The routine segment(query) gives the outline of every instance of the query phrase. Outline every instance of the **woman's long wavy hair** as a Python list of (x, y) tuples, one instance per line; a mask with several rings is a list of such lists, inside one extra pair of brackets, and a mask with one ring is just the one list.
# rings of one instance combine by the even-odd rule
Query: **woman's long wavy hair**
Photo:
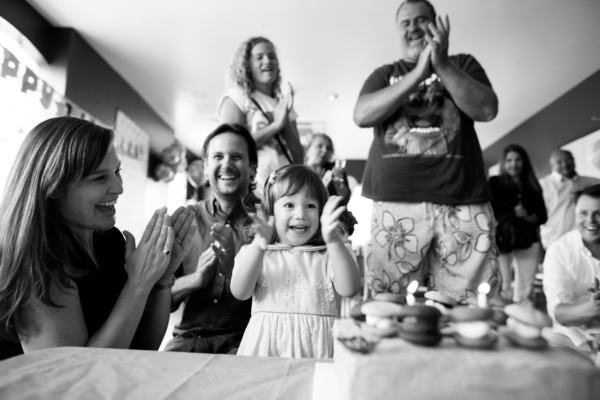
[(527, 187), (537, 192), (541, 192), (542, 190), (537, 178), (535, 172), (525, 149), (517, 144), (510, 144), (504, 148), (500, 155), (499, 161), (500, 171), (500, 178), (507, 184), (513, 184), (512, 177), (506, 172), (505, 163), (506, 158), (510, 152), (514, 152), (520, 155), (522, 159), (522, 168), (519, 176), (519, 180), (524, 187)]
[[(264, 42), (272, 45), (275, 50), (275, 47), (271, 41), (263, 37), (251, 37), (240, 45), (234, 56), (229, 68), (227, 76), (227, 85), (230, 87), (238, 87), (243, 90), (247, 97), (251, 99), (252, 93), (255, 89), (252, 78), (252, 73), (250, 64), (251, 50), (258, 44)], [(273, 85), (273, 93), (271, 93), (271, 97), (277, 97), (281, 92), (281, 69), (279, 65), (279, 73)]]
[(21, 146), (7, 182), (0, 205), (0, 336), (12, 340), (17, 340), (19, 334), (27, 334), (27, 326), (23, 312), (30, 303), (40, 301), (49, 306), (57, 306), (50, 297), (50, 283), (53, 278), (63, 287), (72, 287), (72, 279), (84, 274), (74, 266), (81, 253), (81, 246), (61, 218), (55, 204), (57, 193), (94, 172), (104, 159), (113, 140), (113, 131), (88, 121), (71, 117), (58, 117), (44, 121), (32, 129)]

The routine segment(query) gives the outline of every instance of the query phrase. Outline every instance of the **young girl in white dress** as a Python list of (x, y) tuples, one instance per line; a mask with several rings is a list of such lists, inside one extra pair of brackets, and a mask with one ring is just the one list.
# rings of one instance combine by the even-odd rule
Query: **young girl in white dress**
[(333, 357), (333, 338), (331, 333), (334, 321), (339, 317), (337, 294), (346, 297), (354, 296), (359, 291), (360, 283), (359, 270), (350, 248), (344, 242), (340, 234), (338, 218), (346, 207), (339, 207), (342, 196), (329, 196), (319, 176), (307, 166), (294, 164), (283, 167), (272, 173), (265, 184), (261, 210), (256, 215), (252, 215), (254, 238), (251, 244), (243, 246), (236, 257), (231, 282), (231, 293), (241, 301), (253, 296), (252, 315), (238, 351), (238, 355), (325, 358)]

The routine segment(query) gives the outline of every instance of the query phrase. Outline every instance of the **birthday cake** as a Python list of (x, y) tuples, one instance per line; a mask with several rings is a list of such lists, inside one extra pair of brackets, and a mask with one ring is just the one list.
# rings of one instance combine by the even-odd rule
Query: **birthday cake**
[(372, 331), (363, 332), (362, 323), (353, 319), (337, 320), (334, 329), (335, 342), (332, 384), (339, 399), (350, 400), (375, 399), (379, 400), (404, 398), (411, 399), (507, 399), (512, 398), (541, 399), (600, 399), (600, 369), (595, 368), (590, 361), (575, 354), (546, 347), (535, 351), (514, 346), (501, 335), (493, 348), (489, 349), (466, 348), (458, 345), (453, 336), (444, 336), (440, 342), (432, 346), (419, 346), (392, 334), (385, 337), (375, 337)]

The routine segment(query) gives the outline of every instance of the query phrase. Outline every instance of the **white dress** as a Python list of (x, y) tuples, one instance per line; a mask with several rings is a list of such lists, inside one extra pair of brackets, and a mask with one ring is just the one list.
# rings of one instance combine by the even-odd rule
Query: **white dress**
[[(272, 172), (281, 167), (289, 164), (289, 161), (285, 155), (284, 152), (274, 136), (258, 149), (258, 164), (256, 180), (257, 186), (255, 193), (261, 199), (264, 186), (264, 184)], [(246, 116), (246, 128), (253, 134), (257, 131), (270, 124), (270, 122), (256, 106), (244, 93), (240, 88), (232, 88), (223, 95), (219, 101), (218, 106), (218, 116), (225, 97), (231, 99)], [(268, 96), (258, 91), (253, 91), (253, 97), (270, 119), (273, 120), (273, 112), (279, 101), (279, 99)], [(289, 115), (290, 121), (296, 121), (297, 117), (296, 112), (292, 109)], [(280, 137), (284, 144), (286, 139)]]
[[(326, 246), (304, 246), (292, 247), (281, 244), (268, 245), (261, 271), (253, 294), (252, 315), (239, 348), (238, 355), (257, 356), (274, 356), (300, 358), (304, 357), (315, 358), (333, 358), (333, 343), (332, 330), (334, 322), (339, 316), (337, 300), (333, 285), (333, 267), (329, 262)], [(236, 258), (244, 258), (248, 246), (243, 246)]]

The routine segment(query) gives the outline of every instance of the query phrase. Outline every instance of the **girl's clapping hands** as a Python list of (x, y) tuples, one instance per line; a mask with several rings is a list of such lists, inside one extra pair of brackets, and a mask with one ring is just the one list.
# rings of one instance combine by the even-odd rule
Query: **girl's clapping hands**
[(274, 216), (267, 216), (263, 210), (259, 209), (256, 213), (249, 213), (248, 215), (252, 218), (253, 222), (253, 228), (255, 235), (252, 244), (256, 246), (262, 250), (266, 250), (267, 246), (271, 241), (271, 239), (275, 230), (275, 221)]
[(337, 228), (340, 226), (339, 218), (346, 209), (346, 206), (338, 206), (343, 199), (343, 196), (334, 196), (329, 197), (324, 207), (320, 218), (322, 235), (324, 240), (327, 244), (339, 241), (341, 241), (341, 237)]

